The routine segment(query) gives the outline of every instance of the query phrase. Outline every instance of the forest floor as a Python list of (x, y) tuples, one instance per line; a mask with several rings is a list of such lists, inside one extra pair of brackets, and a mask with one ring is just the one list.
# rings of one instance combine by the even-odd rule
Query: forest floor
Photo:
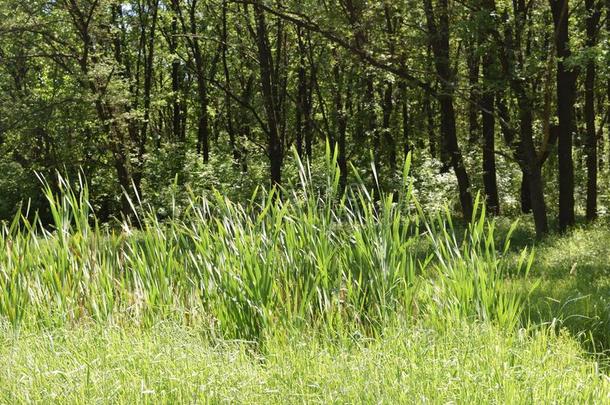
[[(0, 403), (137, 403), (192, 403), (209, 402), (254, 403), (395, 403), (399, 402), (466, 403), (544, 403), (559, 400), (568, 403), (607, 402), (610, 398), (610, 381), (605, 350), (610, 349), (610, 232), (606, 223), (574, 229), (569, 235), (552, 237), (535, 246), (536, 256), (529, 278), (510, 281), (522, 285), (525, 292), (534, 282), (539, 284), (527, 301), (524, 324), (532, 325), (515, 332), (506, 332), (487, 323), (473, 322), (450, 323), (443, 330), (421, 322), (397, 322), (386, 326), (378, 338), (370, 339), (357, 335), (332, 336), (324, 333), (280, 332), (268, 337), (256, 349), (250, 342), (213, 339), (206, 331), (164, 322), (148, 329), (94, 325), (16, 333), (7, 324), (0, 331)], [(513, 239), (513, 251), (533, 244), (532, 234), (526, 223), (518, 228)]]

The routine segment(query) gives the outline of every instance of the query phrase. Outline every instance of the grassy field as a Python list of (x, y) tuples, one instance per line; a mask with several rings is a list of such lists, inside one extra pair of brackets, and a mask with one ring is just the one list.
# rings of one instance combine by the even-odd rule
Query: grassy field
[(257, 403), (445, 403), (449, 402), (466, 403), (494, 402), (499, 403), (607, 403), (610, 390), (607, 376), (600, 372), (595, 362), (585, 356), (578, 344), (566, 334), (556, 335), (543, 330), (527, 333), (507, 333), (489, 325), (473, 323), (460, 325), (444, 331), (410, 325), (396, 325), (384, 330), (378, 338), (279, 335), (268, 338), (262, 348), (255, 349), (247, 343), (211, 341), (198, 329), (161, 325), (148, 329), (84, 327), (27, 334), (15, 338), (4, 336), (0, 348), (0, 360), (4, 366), (0, 371), (0, 403), (40, 402), (83, 403), (204, 403), (208, 402)]
[(337, 192), (338, 172), (329, 177), (325, 189), (314, 188), (303, 169), (299, 192), (284, 193), (281, 204), (273, 194), (261, 193), (248, 204), (237, 204), (220, 195), (206, 200), (193, 198), (172, 220), (161, 223), (148, 210), (138, 209), (140, 226), (114, 229), (98, 224), (87, 203), (87, 186), (62, 184), (62, 195), (46, 192), (55, 222), (49, 227), (20, 217), (3, 228), (0, 237), (0, 365), (0, 402), (125, 403), (239, 402), (243, 403), (330, 402), (495, 402), (506, 403), (559, 402), (605, 402), (610, 400), (605, 350), (610, 349), (608, 294), (609, 281), (610, 233), (605, 223), (574, 230), (571, 234), (535, 242), (526, 221), (517, 226), (487, 219), (480, 203), (468, 226), (457, 224), (448, 212), (426, 213), (416, 203), (408, 180), (399, 196), (376, 196), (358, 185), (344, 195)]

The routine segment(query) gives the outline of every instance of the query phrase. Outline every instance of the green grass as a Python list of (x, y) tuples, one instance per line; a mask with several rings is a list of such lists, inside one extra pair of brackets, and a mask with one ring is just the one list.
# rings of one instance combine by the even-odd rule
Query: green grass
[(434, 318), (440, 325), (448, 319), (489, 321), (510, 329), (517, 326), (523, 299), (516, 291), (500, 287), (506, 278), (525, 275), (529, 268), (529, 252), (523, 251), (518, 262), (506, 260), (508, 244), (496, 247), (494, 222), (486, 220), (485, 209), (477, 203), (476, 214), (462, 236), (457, 237), (448, 211), (429, 217), (416, 205), (408, 176), (402, 194), (376, 196), (360, 185), (343, 195), (338, 194), (339, 171), (334, 167), (324, 191), (314, 189), (305, 167), (301, 171), (301, 188), (278, 199), (273, 192), (254, 196), (250, 205), (237, 204), (218, 194), (211, 200), (193, 198), (176, 219), (161, 224), (150, 211), (140, 209), (140, 230), (124, 224), (122, 233), (100, 227), (90, 209), (86, 184), (80, 183), (76, 188), (61, 180), (61, 196), (46, 190), (54, 223), (51, 229), (19, 217), (0, 232), (0, 289), (0, 314), (16, 328), (61, 327), (92, 321), (97, 323), (149, 325), (168, 320), (188, 324), (207, 324), (225, 337), (256, 340), (275, 327), (305, 327), (322, 325), (335, 330), (362, 328), (372, 335), (394, 316)]
[(594, 225), (582, 226), (571, 231), (568, 235), (551, 237), (537, 247), (536, 260), (532, 269), (532, 277), (542, 280), (533, 295), (527, 312), (535, 323), (553, 324), (567, 329), (584, 344), (587, 350), (599, 353), (610, 350), (610, 228), (608, 223), (602, 221)]
[(86, 183), (60, 182), (61, 195), (46, 192), (54, 222), (50, 227), (20, 216), (0, 230), (0, 365), (0, 403), (37, 402), (88, 403), (277, 402), (484, 402), (521, 403), (562, 401), (574, 403), (608, 401), (605, 350), (610, 348), (610, 315), (606, 302), (610, 287), (608, 228), (602, 224), (576, 229), (570, 235), (534, 242), (527, 222), (518, 226), (487, 218), (477, 199), (474, 217), (465, 223), (456, 223), (450, 212), (426, 213), (414, 198), (406, 162), (403, 191), (393, 196), (374, 192), (356, 184), (343, 194), (338, 191), (339, 173), (329, 152), (329, 174), (326, 184), (314, 186), (309, 169), (301, 166), (301, 184), (281, 193), (259, 191), (248, 204), (238, 204), (217, 193), (210, 200), (194, 196), (184, 206), (177, 203), (171, 220), (160, 223), (150, 208), (134, 205), (139, 228), (123, 222), (117, 229), (100, 225), (90, 207)]
[(556, 335), (543, 331), (531, 334), (506, 333), (488, 324), (466, 324), (443, 332), (412, 325), (397, 325), (385, 329), (377, 339), (316, 337), (280, 335), (268, 338), (261, 354), (245, 343), (211, 341), (195, 328), (161, 326), (145, 329), (87, 327), (23, 335), (14, 340), (6, 331), (0, 349), (0, 362), (7, 367), (0, 368), (0, 403), (50, 402), (63, 403), (319, 403), (547, 403), (558, 401), (564, 403), (600, 403), (608, 401), (609, 390), (608, 377), (599, 373), (594, 362), (585, 358), (579, 346), (565, 334)]

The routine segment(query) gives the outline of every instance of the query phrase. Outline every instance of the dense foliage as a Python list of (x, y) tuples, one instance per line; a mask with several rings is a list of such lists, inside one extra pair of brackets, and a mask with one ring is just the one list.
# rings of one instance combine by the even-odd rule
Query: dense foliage
[[(101, 223), (92, 212), (86, 183), (59, 181), (60, 195), (45, 187), (52, 225), (18, 216), (0, 231), (0, 363), (0, 400), (6, 402), (54, 401), (75, 403), (110, 402), (114, 403), (216, 401), (260, 403), (356, 401), (392, 403), (410, 401), (519, 402), (565, 400), (569, 402), (604, 402), (610, 392), (603, 353), (608, 347), (608, 244), (607, 227), (578, 230), (568, 237), (546, 239), (535, 262), (530, 249), (508, 244), (515, 231), (518, 245), (532, 241), (526, 226), (515, 227), (486, 219), (485, 208), (475, 199), (471, 221), (464, 229), (457, 229), (448, 210), (425, 214), (413, 194), (414, 177), (405, 176), (398, 194), (375, 194), (360, 183), (340, 192), (340, 170), (328, 154), (330, 174), (314, 184), (309, 167), (299, 166), (300, 183), (280, 199), (262, 190), (245, 204), (236, 203), (217, 192), (209, 198), (190, 197), (185, 209), (160, 223), (157, 212), (145, 206), (137, 206), (139, 229), (124, 222), (121, 231)], [(584, 348), (595, 349), (600, 356), (589, 358)]]
[[(25, 1), (1, 0), (0, 5), (0, 165), (0, 218), (11, 218), (21, 201), (31, 200), (32, 208), (43, 210), (45, 205), (35, 171), (45, 175), (56, 193), (59, 189), (56, 171), (75, 179), (80, 170), (90, 182), (92, 203), (102, 220), (130, 211), (127, 197), (153, 203), (164, 215), (171, 210), (171, 195), (191, 189), (199, 196), (216, 188), (238, 200), (245, 200), (259, 184), (284, 184), (297, 169), (289, 148), (313, 162), (314, 172), (323, 166), (324, 144), (327, 139), (338, 149), (342, 189), (355, 180), (356, 173), (372, 186), (375, 174), (384, 190), (395, 190), (402, 161), (410, 150), (414, 153), (414, 173), (421, 173), (421, 192), (431, 200), (453, 199), (470, 218), (473, 196), (481, 189), (491, 213), (533, 212), (539, 235), (549, 231), (548, 217), (557, 213), (560, 230), (572, 225), (578, 212), (592, 219), (605, 210), (608, 139), (608, 64), (609, 5), (597, 0), (569, 4), (569, 0), (529, 1), (476, 0), (466, 3), (427, 0), (375, 1), (353, 0), (314, 1), (212, 0), (39, 0)], [(377, 172), (370, 170), (373, 158)]]
[(149, 325), (167, 319), (194, 324), (207, 323), (226, 337), (255, 339), (281, 325), (290, 327), (319, 325), (341, 329), (355, 326), (374, 331), (399, 315), (406, 318), (421, 316), (441, 326), (453, 319), (479, 319), (513, 330), (520, 322), (523, 296), (501, 286), (506, 277), (522, 276), (532, 262), (525, 250), (517, 264), (503, 257), (509, 248), (496, 249), (493, 223), (489, 223), (475, 201), (475, 215), (463, 238), (456, 238), (449, 212), (427, 217), (413, 198), (409, 179), (399, 195), (383, 195), (377, 200), (361, 185), (339, 196), (340, 169), (336, 166), (323, 196), (314, 188), (307, 169), (302, 166), (300, 191), (277, 200), (273, 192), (253, 196), (249, 205), (234, 203), (217, 192), (211, 200), (192, 199), (180, 217), (160, 224), (155, 213), (144, 211), (139, 219), (141, 230), (132, 230), (126, 223), (121, 233), (101, 228), (90, 207), (87, 186), (82, 183), (78, 192), (60, 179), (61, 196), (55, 196), (50, 186), (45, 189), (53, 221), (53, 231), (19, 216), (0, 235), (3, 251), (0, 255), (0, 316), (16, 326), (54, 325), (63, 326), (89, 321)]
[[(610, 250), (607, 211), (610, 174), (610, 0), (529, 0), (323, 0), (0, 0), (0, 365), (0, 402), (134, 403), (229, 402), (435, 402), (608, 402), (607, 352), (610, 348)], [(589, 221), (577, 227), (580, 215)]]

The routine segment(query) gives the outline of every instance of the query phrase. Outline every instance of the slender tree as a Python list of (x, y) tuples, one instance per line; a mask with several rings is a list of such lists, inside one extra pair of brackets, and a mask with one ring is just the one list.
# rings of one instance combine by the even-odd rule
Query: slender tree
[(470, 218), (473, 209), (469, 177), (465, 167), (463, 157), (458, 144), (454, 104), (454, 96), (455, 74), (450, 62), (450, 51), (449, 46), (450, 42), (448, 0), (439, 0), (437, 10), (433, 8), (432, 0), (423, 0), (429, 36), (434, 59), (434, 64), (440, 83), (440, 88), (437, 96), (440, 107), (441, 129), (441, 151), (445, 151), (447, 155), (443, 163), (445, 167), (453, 167), (458, 183), (459, 195), (463, 213), (466, 218)]
[[(597, 216), (597, 202), (598, 188), (597, 184), (598, 172), (598, 145), (596, 128), (595, 123), (596, 116), (595, 111), (596, 64), (594, 59), (590, 58), (587, 62), (586, 68), (585, 87), (585, 116), (587, 137), (586, 146), (587, 184), (587, 191), (586, 214), (588, 220), (594, 220)], [(596, 46), (597, 42), (598, 26), (601, 15), (601, 3), (594, 0), (585, 0), (586, 16), (586, 33), (587, 37), (586, 42), (587, 46), (592, 49)]]
[(576, 95), (576, 81), (578, 74), (577, 68), (569, 68), (567, 59), (572, 55), (569, 46), (569, 0), (549, 0), (553, 17), (555, 46), (557, 55), (557, 71), (556, 75), (557, 91), (557, 114), (559, 122), (558, 156), (559, 176), (558, 180), (559, 186), (559, 225), (560, 231), (565, 231), (575, 223), (574, 180), (574, 166), (572, 154), (573, 140), (573, 134), (575, 129), (574, 116), (574, 106)]

